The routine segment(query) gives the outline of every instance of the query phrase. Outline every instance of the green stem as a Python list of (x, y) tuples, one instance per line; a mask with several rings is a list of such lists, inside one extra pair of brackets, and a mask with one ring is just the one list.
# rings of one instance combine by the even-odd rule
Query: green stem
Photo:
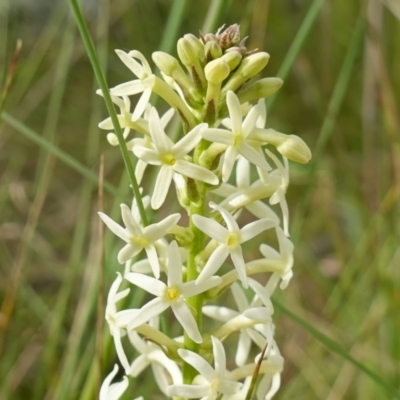
[(102, 91), (106, 105), (108, 111), (115, 129), (115, 133), (119, 142), (122, 155), (130, 180), (134, 195), (136, 199), (141, 219), (144, 226), (148, 225), (148, 221), (135, 175), (133, 167), (118, 119), (115, 108), (110, 96), (109, 89), (99, 62), (97, 54), (77, 0), (70, 0), (70, 4), (86, 50), (90, 60), (98, 83)]
[[(198, 254), (203, 250), (204, 246), (205, 237), (204, 233), (197, 228), (194, 224), (191, 217), (196, 214), (204, 215), (205, 209), (205, 189), (200, 194), (200, 199), (198, 203), (192, 203), (189, 210), (190, 222), (190, 228), (192, 231), (194, 236), (192, 248), (189, 254), (187, 265), (187, 281), (192, 281), (197, 279), (198, 275), (195, 259)], [(191, 297), (187, 299), (187, 304), (194, 314), (195, 319), (200, 332), (202, 332), (202, 313), (203, 297), (201, 293), (199, 295)], [(183, 379), (185, 384), (190, 384), (198, 373), (191, 365), (185, 363), (183, 367)], [(199, 352), (199, 344), (194, 342), (185, 332), (184, 335), (184, 348), (197, 353)]]

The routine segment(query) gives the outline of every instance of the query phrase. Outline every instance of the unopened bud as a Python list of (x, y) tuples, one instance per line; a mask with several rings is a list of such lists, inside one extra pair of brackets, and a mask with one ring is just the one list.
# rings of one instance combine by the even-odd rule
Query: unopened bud
[(216, 59), (221, 57), (223, 53), (221, 48), (216, 42), (212, 41), (205, 43), (204, 49), (205, 57), (207, 62), (209, 62)]
[(305, 164), (309, 162), (312, 156), (311, 152), (309, 148), (305, 142), (299, 137), (295, 135), (289, 135), (283, 143), (276, 147), (277, 149), (282, 155), (291, 160), (303, 164)]
[(274, 77), (265, 78), (258, 80), (254, 83), (242, 90), (241, 89), (237, 94), (241, 104), (252, 100), (265, 98), (273, 94), (281, 87), (283, 83), (282, 79)]
[(226, 94), (229, 89), (235, 91), (247, 81), (259, 73), (267, 64), (269, 60), (269, 54), (265, 52), (259, 52), (249, 56), (242, 60), (241, 64), (238, 68), (232, 75), (222, 90), (223, 94)]
[(204, 51), (204, 45), (195, 35), (191, 34), (186, 34), (185, 33), (184, 38), (191, 46), (192, 50), (197, 56), (201, 64), (205, 64)]
[(174, 73), (176, 73), (176, 71), (182, 71), (183, 75), (184, 73), (177, 59), (170, 55), (164, 52), (158, 51), (152, 53), (152, 58), (154, 62), (160, 70), (162, 72), (171, 77), (173, 77)]
[(226, 62), (221, 59), (217, 59), (210, 62), (206, 65), (205, 70), (204, 70), (207, 81), (213, 84), (217, 85), (221, 84), (222, 81), (227, 78), (230, 72), (230, 70), (229, 66)]
[(240, 63), (242, 59), (242, 56), (240, 52), (236, 51), (232, 51), (224, 54), (221, 58), (228, 64), (231, 71), (233, 71)]
[(204, 48), (203, 44), (196, 38), (192, 35), (185, 35), (184, 38), (179, 39), (177, 47), (178, 54), (181, 61), (185, 66), (191, 75), (196, 89), (202, 92), (206, 89), (206, 83), (203, 70), (203, 67), (205, 63)]
[(247, 137), (252, 140), (256, 140), (266, 144), (270, 144), (276, 147), (277, 150), (285, 157), (293, 161), (304, 164), (310, 161), (312, 155), (310, 150), (306, 143), (299, 137), (295, 135), (287, 135), (274, 130), (275, 129), (259, 129), (257, 128)]
[(175, 82), (181, 89), (186, 99), (192, 107), (196, 107), (196, 104), (201, 101), (201, 97), (194, 86), (193, 83), (186, 74), (182, 68), (178, 60), (172, 56), (163, 52), (160, 51), (152, 53), (152, 57), (154, 62), (160, 70), (164, 79), (170, 86), (174, 87)]

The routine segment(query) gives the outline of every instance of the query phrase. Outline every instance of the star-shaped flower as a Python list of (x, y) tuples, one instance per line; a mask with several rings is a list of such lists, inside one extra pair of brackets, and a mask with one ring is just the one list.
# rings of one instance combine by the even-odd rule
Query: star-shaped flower
[(227, 210), (210, 202), (210, 206), (220, 212), (227, 226), (226, 228), (220, 224), (213, 220), (199, 215), (193, 215), (192, 219), (195, 226), (220, 244), (212, 254), (196, 280), (196, 285), (201, 283), (215, 274), (230, 254), (237, 272), (240, 280), (246, 289), (248, 285), (245, 264), (241, 247), (241, 244), (253, 238), (260, 233), (266, 230), (276, 226), (276, 221), (272, 219), (266, 218), (253, 222), (240, 229), (234, 218)]
[(285, 235), (289, 237), (289, 211), (287, 203), (285, 196), (287, 188), (289, 184), (289, 163), (287, 158), (283, 156), (284, 166), (272, 152), (267, 149), (265, 149), (266, 152), (276, 165), (278, 169), (274, 171), (271, 175), (275, 173), (279, 176), (281, 183), (280, 185), (273, 195), (269, 199), (270, 204), (273, 205), (279, 203), (281, 207), (283, 218), (283, 223)]
[[(219, 205), (224, 208), (233, 200), (242, 193), (244, 193), (251, 187), (250, 176), (250, 162), (242, 156), (239, 156), (236, 167), (236, 186), (227, 183), (223, 183), (216, 189), (211, 192), (224, 197), (224, 200)], [(279, 224), (279, 218), (269, 206), (260, 200), (255, 200), (255, 201), (246, 205), (245, 208), (251, 213), (258, 218), (268, 218), (276, 220)], [(238, 213), (236, 213), (234, 218), (238, 219)]]
[(165, 236), (173, 226), (177, 224), (181, 216), (180, 214), (174, 214), (167, 217), (163, 220), (157, 223), (147, 226), (143, 228), (134, 218), (131, 211), (127, 205), (121, 203), (121, 208), (122, 218), (126, 228), (122, 227), (105, 214), (100, 212), (98, 213), (103, 221), (113, 233), (122, 239), (127, 243), (118, 254), (118, 260), (121, 265), (132, 258), (136, 255), (143, 249), (145, 250), (149, 259), (154, 274), (158, 279), (160, 272), (160, 267), (157, 252), (155, 246), (155, 242)]
[(123, 279), (120, 273), (117, 273), (117, 278), (113, 283), (109, 291), (105, 313), (105, 318), (109, 326), (110, 332), (113, 337), (114, 342), (118, 357), (127, 374), (129, 370), (129, 363), (121, 342), (121, 337), (125, 336), (126, 332), (126, 327), (132, 318), (137, 314), (138, 310), (131, 309), (127, 310), (117, 311), (117, 303), (128, 295), (130, 291), (130, 288), (118, 293), (119, 287)]
[[(120, 110), (120, 114), (117, 115), (120, 127), (124, 129), (123, 134), (125, 140), (129, 134), (132, 127), (131, 124), (130, 101), (129, 96), (122, 96), (122, 98), (112, 95), (111, 96), (112, 101), (118, 106)], [(108, 130), (110, 129), (114, 129), (112, 122), (111, 117), (107, 118), (98, 124), (99, 128)], [(109, 143), (113, 146), (117, 146), (119, 144), (117, 136), (113, 132), (107, 133), (107, 139)], [(102, 91), (100, 89), (95, 92), (103, 97)]]
[(249, 112), (242, 123), (241, 106), (237, 97), (233, 91), (228, 91), (227, 98), (227, 104), (229, 111), (232, 128), (231, 130), (216, 128), (209, 128), (202, 131), (203, 138), (209, 141), (214, 142), (221, 143), (227, 146), (224, 155), (222, 170), (222, 178), (223, 182), (227, 182), (231, 174), (235, 160), (239, 153), (250, 162), (267, 171), (271, 169), (263, 155), (253, 147), (247, 139), (248, 135), (252, 132), (259, 116), (259, 106), (255, 105)]
[(212, 185), (217, 185), (219, 181), (215, 174), (205, 168), (185, 160), (185, 156), (201, 141), (201, 131), (206, 128), (206, 124), (202, 124), (198, 125), (188, 133), (179, 141), (175, 145), (166, 134), (161, 123), (159, 116), (155, 108), (151, 108), (149, 120), (149, 127), (154, 149), (138, 145), (133, 147), (134, 154), (140, 159), (150, 164), (161, 166), (156, 182), (151, 202), (152, 209), (156, 209), (160, 208), (164, 201), (173, 178), (174, 173), (178, 173), (185, 176), (208, 183)]
[(194, 281), (183, 283), (183, 278), (182, 273), (183, 269), (179, 249), (176, 240), (170, 243), (168, 251), (168, 275), (167, 284), (157, 279), (144, 275), (136, 273), (127, 273), (125, 277), (128, 281), (152, 294), (156, 297), (141, 308), (139, 312), (129, 325), (129, 329), (134, 329), (160, 314), (170, 307), (178, 320), (191, 339), (198, 343), (202, 343), (202, 337), (200, 333), (196, 322), (185, 300), (190, 297), (200, 294), (217, 285), (222, 281), (219, 277), (213, 277), (205, 280), (197, 286)]
[[(111, 94), (118, 96), (127, 96), (142, 93), (142, 95), (136, 106), (132, 116), (132, 121), (135, 121), (141, 117), (149, 101), (156, 78), (143, 54), (138, 51), (134, 50), (128, 53), (121, 50), (115, 50), (121, 60), (133, 73), (138, 79), (121, 84), (111, 89)], [(134, 59), (138, 59), (141, 63), (138, 62)]]
[(265, 244), (260, 245), (260, 250), (265, 258), (251, 261), (246, 264), (246, 268), (274, 272), (269, 279), (267, 286), (267, 290), (270, 296), (272, 295), (280, 280), (282, 280), (280, 286), (281, 290), (286, 288), (293, 274), (292, 270), (294, 261), (293, 254), (294, 247), (292, 242), (287, 238), (283, 230), (278, 225), (276, 228), (279, 246), (279, 252), (270, 246)]
[(184, 384), (172, 385), (167, 390), (168, 395), (185, 398), (200, 398), (203, 400), (215, 400), (221, 395), (233, 395), (241, 389), (242, 383), (231, 380), (227, 376), (229, 372), (226, 368), (226, 355), (222, 343), (216, 338), (212, 336), (213, 351), (214, 359), (214, 368), (202, 357), (195, 353), (184, 349), (179, 349), (178, 352), (184, 361), (196, 369), (200, 374), (194, 380), (192, 385)]
[[(259, 298), (257, 295), (250, 304), (246, 296), (243, 291), (237, 283), (234, 283), (231, 287), (231, 289), (238, 311), (222, 306), (209, 305), (203, 306), (202, 310), (204, 314), (214, 319), (224, 322), (228, 322), (241, 315), (243, 315), (247, 318), (252, 319), (255, 321), (271, 322), (272, 306), (269, 301), (268, 307), (259, 308)], [(239, 339), (236, 354), (235, 361), (238, 366), (241, 366), (245, 364), (248, 358), (252, 341), (254, 341), (262, 350), (266, 343), (266, 337), (254, 329), (254, 326), (250, 328), (247, 325), (240, 330)], [(250, 285), (253, 286), (254, 282), (251, 278), (249, 281)]]

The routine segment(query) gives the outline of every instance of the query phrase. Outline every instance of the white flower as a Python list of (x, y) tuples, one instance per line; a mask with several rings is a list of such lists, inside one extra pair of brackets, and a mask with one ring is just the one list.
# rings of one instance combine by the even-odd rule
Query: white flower
[(125, 376), (122, 381), (117, 383), (111, 384), (111, 382), (116, 375), (118, 371), (118, 366), (116, 363), (113, 370), (104, 380), (100, 390), (99, 396), (99, 400), (119, 400), (122, 395), (125, 391), (129, 385), (128, 378)]
[(185, 300), (190, 297), (200, 294), (217, 285), (222, 281), (219, 277), (213, 277), (204, 281), (197, 286), (194, 281), (183, 283), (182, 278), (182, 272), (183, 268), (177, 243), (174, 241), (169, 245), (168, 266), (168, 279), (167, 284), (161, 281), (148, 276), (136, 273), (128, 273), (124, 278), (157, 297), (152, 300), (141, 308), (139, 312), (129, 325), (129, 329), (134, 329), (160, 314), (170, 307), (178, 320), (191, 339), (198, 343), (202, 343), (202, 337), (200, 333), (196, 322)]
[[(124, 128), (123, 135), (124, 139), (126, 139), (130, 132), (131, 128), (130, 124), (131, 120), (130, 105), (131, 107), (130, 101), (128, 96), (122, 96), (122, 99), (119, 97), (111, 95), (112, 100), (120, 109), (120, 114), (117, 115), (118, 120), (121, 128)], [(104, 129), (114, 129), (111, 117), (107, 118), (98, 124), (99, 128)], [(107, 134), (107, 139), (109, 143), (113, 146), (117, 146), (119, 143), (117, 136), (111, 132)], [(97, 90), (96, 93), (102, 96), (103, 95), (101, 90)]]
[(203, 138), (212, 142), (222, 143), (227, 146), (224, 156), (222, 171), (222, 179), (225, 183), (230, 177), (236, 157), (240, 154), (250, 162), (267, 171), (271, 169), (262, 154), (253, 148), (247, 139), (247, 137), (253, 130), (259, 115), (259, 106), (255, 105), (249, 112), (244, 121), (242, 122), (240, 102), (234, 92), (228, 90), (227, 97), (227, 101), (232, 127), (232, 131), (216, 128), (210, 128), (203, 131), (202, 134)]
[[(138, 79), (121, 84), (111, 89), (111, 94), (118, 96), (126, 96), (143, 93), (137, 104), (134, 112), (132, 115), (132, 121), (135, 121), (141, 117), (149, 101), (156, 78), (143, 54), (138, 51), (134, 50), (128, 53), (128, 54), (121, 50), (116, 50), (117, 54), (125, 65), (129, 68)], [(141, 64), (136, 61), (135, 58), (140, 60)]]
[(184, 361), (194, 367), (200, 374), (194, 380), (192, 385), (184, 384), (170, 386), (167, 390), (168, 396), (173, 396), (187, 398), (200, 398), (203, 400), (215, 400), (220, 394), (228, 395), (232, 395), (238, 392), (243, 384), (241, 383), (227, 379), (227, 374), (229, 373), (226, 369), (226, 357), (223, 345), (217, 338), (211, 337), (213, 345), (214, 365), (214, 370), (211, 366), (204, 358), (193, 352), (183, 349), (177, 351)]
[(133, 152), (138, 158), (150, 164), (161, 166), (156, 182), (151, 202), (152, 209), (156, 209), (160, 208), (165, 199), (173, 177), (174, 173), (178, 173), (182, 175), (214, 185), (218, 184), (218, 179), (215, 174), (205, 168), (187, 161), (185, 157), (200, 141), (202, 137), (200, 133), (207, 125), (203, 124), (198, 125), (188, 133), (178, 142), (174, 144), (165, 132), (156, 109), (152, 108), (149, 119), (149, 127), (154, 149), (138, 145), (133, 147)]
[[(247, 189), (251, 188), (250, 177), (250, 164), (248, 160), (241, 156), (239, 156), (236, 167), (236, 186), (227, 183), (223, 183), (216, 189), (211, 192), (226, 198), (218, 205), (224, 208), (238, 196), (246, 192)], [(268, 218), (273, 219), (279, 224), (279, 219), (275, 212), (270, 207), (260, 200), (256, 200), (246, 205), (245, 208), (256, 217), (260, 219), (263, 218)], [(238, 217), (238, 213), (234, 215), (237, 220)]]
[[(246, 318), (271, 323), (272, 305), (269, 301), (270, 308), (253, 308), (259, 305), (259, 298), (257, 295), (250, 304), (246, 296), (243, 291), (237, 283), (234, 283), (231, 287), (231, 289), (238, 311), (224, 307), (211, 305), (207, 306), (203, 306), (202, 310), (205, 315), (223, 322), (233, 321), (238, 316), (242, 315)], [(235, 361), (238, 366), (244, 365), (249, 355), (252, 341), (254, 341), (261, 349), (265, 347), (266, 341), (265, 336), (256, 331), (254, 326), (250, 329), (247, 324), (240, 331), (239, 339), (236, 354)], [(259, 331), (261, 329), (265, 334), (266, 332), (265, 325), (257, 327)], [(253, 280), (249, 279), (250, 286), (254, 285)]]
[[(293, 252), (294, 248), (293, 244), (285, 235), (283, 231), (280, 227), (276, 227), (277, 234), (279, 246), (279, 253), (269, 245), (263, 244), (260, 246), (260, 250), (266, 259), (271, 260), (276, 260), (278, 270), (274, 270), (274, 274), (270, 278), (272, 282), (276, 282), (280, 277), (282, 280), (280, 287), (282, 289), (286, 288), (293, 274), (292, 270), (294, 261), (293, 256)], [(271, 295), (275, 288), (272, 284), (272, 287), (268, 290)]]
[(129, 293), (130, 289), (127, 289), (119, 293), (118, 292), (119, 287), (123, 279), (120, 273), (117, 273), (117, 278), (113, 283), (109, 291), (105, 313), (105, 318), (109, 326), (110, 332), (113, 337), (114, 342), (118, 357), (126, 372), (129, 371), (129, 363), (121, 342), (121, 337), (125, 336), (126, 332), (125, 328), (129, 322), (136, 315), (138, 311), (133, 309), (129, 310), (123, 310), (118, 312), (116, 305), (119, 301), (126, 297)]
[(276, 221), (268, 218), (266, 218), (250, 223), (241, 229), (239, 227), (233, 216), (226, 210), (210, 202), (210, 206), (220, 212), (225, 221), (227, 228), (213, 220), (199, 215), (193, 215), (192, 219), (195, 226), (220, 244), (212, 254), (196, 280), (197, 285), (215, 274), (229, 255), (231, 255), (232, 260), (237, 271), (239, 277), (244, 287), (248, 287), (245, 264), (241, 247), (241, 244), (253, 238), (260, 233), (272, 227), (276, 226)]
[[(166, 389), (171, 383), (171, 379), (174, 384), (182, 382), (182, 374), (177, 364), (166, 356), (163, 350), (157, 345), (149, 341), (146, 341), (141, 338), (137, 332), (130, 330), (128, 334), (131, 343), (141, 355), (135, 359), (131, 365), (129, 375), (137, 377), (146, 367), (151, 366), (154, 377), (161, 391), (166, 394)], [(167, 374), (172, 378), (168, 379)]]
[[(138, 145), (152, 149), (154, 149), (153, 143), (151, 139), (150, 135), (146, 135), (142, 138), (136, 138), (126, 143), (129, 150), (131, 150), (137, 145)], [(148, 164), (144, 160), (138, 159), (136, 163), (135, 170), (135, 176), (137, 180), (138, 184), (140, 184), (143, 178), (144, 173)], [(164, 130), (168, 124), (171, 120), (174, 115), (175, 111), (172, 107), (162, 115), (160, 119)], [(149, 117), (151, 108), (149, 105), (146, 109), (144, 116), (145, 120), (149, 121)]]
[(157, 223), (142, 228), (133, 217), (131, 211), (127, 205), (121, 203), (121, 208), (122, 218), (126, 228), (123, 228), (109, 217), (103, 213), (98, 213), (103, 221), (113, 233), (122, 239), (127, 243), (120, 251), (118, 255), (118, 261), (122, 264), (134, 257), (143, 249), (145, 250), (149, 259), (154, 275), (159, 278), (160, 268), (157, 252), (155, 246), (155, 242), (164, 237), (173, 226), (177, 224), (181, 216), (180, 214), (174, 214)]
[(278, 168), (278, 170), (276, 170), (272, 173), (278, 173), (281, 182), (280, 185), (276, 191), (270, 198), (269, 202), (272, 205), (279, 203), (281, 207), (283, 218), (284, 231), (286, 236), (289, 236), (289, 212), (288, 207), (285, 196), (287, 188), (289, 184), (289, 163), (287, 158), (283, 156), (284, 166), (272, 152), (267, 149), (265, 149), (266, 152), (272, 159)]

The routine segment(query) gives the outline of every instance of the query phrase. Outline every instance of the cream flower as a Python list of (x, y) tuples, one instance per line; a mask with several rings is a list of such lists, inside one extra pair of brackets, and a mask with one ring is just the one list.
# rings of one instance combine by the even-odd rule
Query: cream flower
[(166, 134), (161, 123), (159, 116), (155, 108), (150, 111), (149, 123), (149, 127), (154, 149), (138, 145), (133, 147), (133, 151), (136, 156), (147, 163), (159, 166), (161, 167), (159, 172), (157, 178), (151, 202), (152, 209), (159, 209), (164, 202), (169, 188), (175, 172), (185, 176), (208, 183), (212, 185), (217, 185), (219, 181), (215, 174), (205, 168), (187, 161), (185, 157), (201, 140), (201, 132), (206, 126), (206, 124), (199, 124), (175, 144), (171, 140)]
[(227, 226), (226, 228), (220, 224), (213, 220), (199, 215), (193, 215), (192, 219), (197, 228), (219, 243), (219, 245), (212, 254), (196, 280), (196, 285), (201, 283), (215, 274), (229, 255), (231, 255), (232, 260), (237, 271), (239, 277), (244, 287), (248, 287), (245, 264), (241, 247), (241, 244), (253, 238), (260, 233), (266, 230), (276, 226), (276, 221), (272, 219), (266, 218), (253, 222), (240, 229), (234, 218), (227, 210), (210, 202), (210, 206), (220, 212)]
[(283, 156), (284, 166), (272, 152), (267, 149), (265, 149), (266, 152), (276, 165), (278, 169), (273, 172), (279, 176), (281, 182), (280, 185), (273, 195), (269, 199), (270, 204), (273, 205), (279, 203), (281, 207), (283, 218), (283, 223), (285, 235), (289, 237), (289, 211), (287, 203), (285, 196), (287, 188), (289, 184), (289, 163), (287, 158)]
[[(136, 121), (142, 116), (149, 101), (156, 78), (143, 54), (138, 51), (134, 50), (128, 53), (121, 50), (115, 50), (121, 60), (133, 73), (138, 79), (121, 84), (111, 89), (111, 94), (118, 96), (127, 96), (142, 93), (142, 95), (136, 106), (132, 116), (132, 121)], [(141, 63), (138, 62), (134, 59), (138, 59)]]
[(118, 254), (118, 261), (122, 264), (129, 260), (139, 253), (143, 249), (145, 250), (149, 259), (154, 274), (158, 279), (160, 272), (160, 267), (157, 252), (155, 246), (155, 242), (165, 236), (173, 226), (177, 224), (181, 216), (180, 214), (174, 214), (157, 223), (142, 228), (133, 217), (131, 211), (127, 205), (121, 203), (121, 208), (122, 218), (125, 225), (125, 229), (115, 222), (105, 214), (100, 212), (98, 213), (103, 221), (113, 233), (122, 239), (127, 243)]
[(148, 276), (136, 273), (127, 273), (125, 277), (128, 281), (152, 294), (156, 297), (141, 308), (139, 312), (129, 324), (129, 329), (134, 329), (160, 314), (170, 307), (178, 320), (191, 339), (198, 343), (202, 343), (202, 337), (200, 333), (196, 322), (185, 300), (190, 297), (200, 294), (217, 285), (222, 281), (219, 277), (213, 277), (205, 280), (197, 286), (194, 281), (183, 283), (183, 279), (182, 272), (183, 268), (177, 243), (174, 240), (169, 246), (168, 261), (168, 277), (167, 284), (161, 281)]
[(126, 332), (126, 327), (132, 318), (137, 314), (138, 310), (134, 309), (124, 310), (117, 312), (117, 303), (128, 295), (130, 291), (130, 288), (118, 293), (119, 287), (123, 279), (120, 273), (117, 273), (117, 278), (113, 283), (109, 291), (105, 313), (105, 318), (109, 326), (110, 332), (113, 337), (114, 342), (118, 357), (127, 374), (129, 370), (129, 363), (121, 342), (121, 337), (125, 336)]
[(226, 356), (224, 348), (221, 342), (216, 337), (211, 337), (213, 346), (214, 364), (214, 370), (211, 366), (204, 358), (193, 352), (179, 348), (178, 352), (184, 361), (196, 369), (200, 374), (194, 380), (192, 385), (183, 384), (170, 386), (167, 390), (168, 395), (185, 398), (201, 398), (205, 400), (215, 400), (221, 395), (233, 395), (241, 389), (242, 383), (231, 380), (228, 377), (229, 372), (226, 368)]
[(236, 95), (232, 91), (228, 91), (227, 98), (227, 103), (232, 127), (231, 131), (217, 128), (209, 128), (202, 131), (203, 138), (209, 141), (214, 142), (221, 143), (227, 146), (224, 156), (222, 170), (222, 178), (223, 182), (227, 182), (231, 174), (235, 160), (239, 153), (250, 162), (267, 171), (270, 170), (270, 166), (260, 152), (253, 148), (247, 139), (248, 135), (252, 132), (259, 116), (259, 106), (255, 105), (249, 112), (243, 122), (241, 115), (241, 105)]
[[(237, 197), (246, 192), (246, 190), (251, 188), (250, 175), (250, 162), (242, 156), (239, 156), (236, 166), (236, 186), (227, 183), (223, 183), (216, 189), (211, 192), (215, 194), (224, 197), (224, 200), (218, 205), (224, 208)], [(248, 204), (245, 207), (249, 212), (259, 219), (264, 218), (269, 218), (275, 220), (279, 224), (279, 219), (275, 212), (266, 204), (260, 200), (256, 200)], [(236, 213), (234, 218), (238, 219), (239, 213)]]

